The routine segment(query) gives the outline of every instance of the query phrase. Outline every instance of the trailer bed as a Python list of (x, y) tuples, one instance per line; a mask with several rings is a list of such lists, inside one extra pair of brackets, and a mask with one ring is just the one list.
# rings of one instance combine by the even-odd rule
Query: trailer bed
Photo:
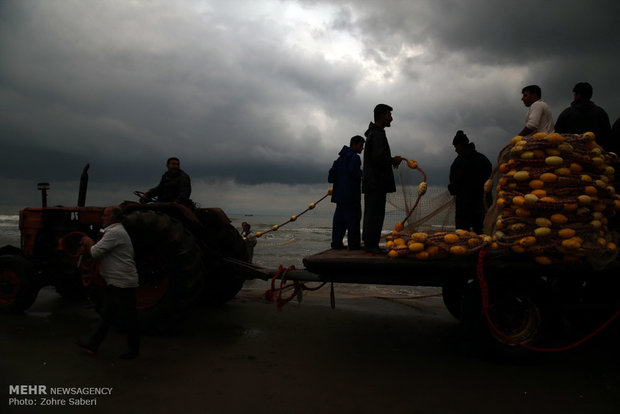
[[(360, 250), (353, 251), (343, 250), (328, 250), (303, 258), (304, 270), (317, 275), (320, 280), (343, 283), (359, 283), (442, 287), (445, 282), (466, 275), (474, 277), (477, 269), (478, 255), (452, 256), (437, 259), (421, 260), (410, 257), (391, 258), (386, 255), (373, 255)], [(535, 272), (539, 276), (565, 276), (580, 272), (597, 273), (590, 264), (568, 264), (538, 265), (532, 258), (516, 254), (489, 256), (484, 260), (484, 272), (490, 274), (530, 275)], [(618, 271), (618, 262), (614, 261), (604, 268), (604, 272)]]
[[(391, 258), (386, 255), (366, 253), (362, 250), (334, 250), (330, 249), (303, 258), (304, 269), (290, 269), (286, 274), (286, 279), (303, 281), (366, 284), (441, 287), (451, 280), (476, 277), (478, 255), (452, 256), (426, 260), (421, 260), (410, 257)], [(538, 265), (532, 258), (516, 254), (488, 255), (484, 262), (484, 272), (488, 275), (524, 276), (561, 277), (580, 274), (593, 275), (598, 273), (617, 274), (620, 269), (617, 261), (613, 261), (600, 271), (594, 270), (590, 264), (566, 264)], [(235, 268), (237, 274), (247, 279), (257, 279), (270, 280), (278, 274), (278, 269), (269, 269), (232, 259), (226, 258)]]

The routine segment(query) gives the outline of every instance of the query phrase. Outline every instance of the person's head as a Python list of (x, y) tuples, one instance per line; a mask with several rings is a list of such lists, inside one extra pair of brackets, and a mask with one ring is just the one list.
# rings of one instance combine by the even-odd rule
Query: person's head
[(166, 165), (169, 172), (175, 172), (179, 170), (180, 168), (180, 161), (179, 159), (175, 157), (172, 157), (168, 159)]
[(469, 142), (469, 140), (465, 133), (461, 130), (458, 130), (454, 138), (453, 139), (452, 145), (455, 147), (455, 151), (459, 154), (463, 151)]
[(102, 223), (104, 228), (112, 224), (121, 222), (123, 218), (123, 212), (120, 207), (116, 206), (109, 206), (104, 209), (102, 217)]
[(579, 82), (573, 87), (574, 99), (576, 101), (589, 101), (593, 94), (593, 88), (589, 83), (585, 82)]
[(358, 135), (356, 135), (350, 139), (350, 148), (352, 149), (359, 154), (363, 151), (365, 140), (364, 138)]
[(526, 107), (530, 107), (533, 103), (541, 99), (542, 95), (541, 88), (537, 85), (528, 85), (522, 89), (522, 99), (521, 99)]
[(242, 227), (244, 231), (249, 231), (251, 227), (250, 224), (244, 221), (243, 223), (242, 221)]
[(391, 113), (394, 109), (388, 105), (384, 104), (378, 104), (374, 109), (374, 121), (377, 126), (384, 127), (389, 127), (393, 119)]

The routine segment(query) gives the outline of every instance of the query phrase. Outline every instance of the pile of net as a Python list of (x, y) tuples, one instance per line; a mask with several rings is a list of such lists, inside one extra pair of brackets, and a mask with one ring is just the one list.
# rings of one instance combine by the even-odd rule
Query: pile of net
[(487, 193), (496, 190), (494, 203), (485, 220), (485, 236), (462, 230), (438, 233), (406, 233), (401, 223), (397, 224), (394, 232), (386, 239), (390, 257), (411, 256), (421, 259), (470, 254), (484, 247), (495, 253), (514, 253), (527, 255), (540, 264), (548, 264), (560, 262), (576, 263), (586, 261), (602, 265), (616, 257), (617, 233), (610, 229), (610, 221), (617, 221), (616, 215), (620, 208), (620, 198), (616, 193), (614, 185), (615, 167), (618, 161), (616, 154), (604, 152), (596, 143), (592, 132), (579, 135), (549, 133), (541, 133), (526, 137), (516, 136), (500, 155), (499, 164), (494, 175), (496, 186), (491, 180), (484, 186)]

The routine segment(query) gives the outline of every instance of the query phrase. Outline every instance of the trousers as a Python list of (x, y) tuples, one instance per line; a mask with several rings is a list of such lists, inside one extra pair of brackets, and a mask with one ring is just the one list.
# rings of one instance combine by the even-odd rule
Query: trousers
[(89, 342), (91, 347), (96, 350), (104, 339), (108, 331), (112, 324), (117, 323), (127, 331), (127, 343), (129, 352), (138, 353), (140, 340), (139, 337), (138, 312), (136, 306), (136, 288), (121, 288), (109, 285), (105, 287), (101, 319), (96, 328)]
[(359, 201), (348, 203), (341, 202), (337, 203), (333, 218), (332, 227), (332, 237), (331, 248), (343, 248), (343, 239), (346, 232), (348, 240), (348, 245), (350, 249), (357, 249), (361, 247), (360, 234), (361, 206)]
[(364, 203), (363, 226), (362, 238), (366, 248), (378, 247), (381, 236), (385, 213), (386, 193), (382, 192), (364, 193)]

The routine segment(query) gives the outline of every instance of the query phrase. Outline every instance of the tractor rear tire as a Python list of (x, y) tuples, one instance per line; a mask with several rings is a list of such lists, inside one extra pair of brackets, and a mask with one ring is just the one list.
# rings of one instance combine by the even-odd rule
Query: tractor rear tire
[(21, 256), (8, 254), (0, 256), (0, 313), (20, 313), (31, 307), (37, 297), (40, 286), (36, 283), (34, 266), (28, 260)]
[[(213, 307), (221, 306), (236, 296), (243, 286), (245, 280), (235, 274), (233, 266), (218, 258), (212, 258), (209, 262), (209, 269), (206, 286), (201, 301), (204, 306)], [(248, 252), (244, 241), (235, 228), (230, 224), (226, 224), (219, 234), (221, 238), (220, 243), (227, 256), (242, 261), (248, 261)]]
[(137, 305), (140, 317), (140, 326), (143, 331), (154, 333), (166, 333), (178, 328), (180, 323), (198, 300), (204, 288), (206, 273), (201, 252), (194, 237), (181, 222), (162, 212), (149, 210), (145, 211), (135, 211), (127, 215), (123, 223), (132, 240), (140, 283), (137, 293)]
[(245, 279), (235, 274), (234, 266), (224, 260), (223, 257), (228, 257), (249, 263), (249, 253), (245, 242), (239, 233), (222, 210), (215, 208), (197, 210), (196, 215), (204, 230), (202, 238), (205, 243), (205, 263), (208, 269), (206, 283), (201, 300), (201, 304), (208, 307), (221, 306), (234, 297), (242, 289)]

